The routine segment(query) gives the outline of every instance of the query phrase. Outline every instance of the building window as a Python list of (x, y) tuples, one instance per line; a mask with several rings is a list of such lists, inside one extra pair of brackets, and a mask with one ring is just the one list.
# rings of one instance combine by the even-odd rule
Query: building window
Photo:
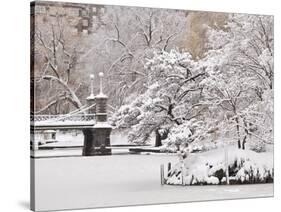
[(78, 33), (78, 29), (73, 27), (74, 28), (71, 28), (72, 33), (73, 35), (77, 35)]
[(30, 13), (31, 15), (35, 14), (35, 7), (30, 7)]
[(82, 10), (81, 14), (82, 12), (82, 16), (87, 16), (87, 11), (86, 10)]
[(55, 7), (50, 7), (49, 10), (49, 14), (54, 16), (58, 14), (58, 9)]
[(96, 7), (92, 7), (92, 12), (96, 13), (97, 12), (97, 8)]
[(88, 27), (88, 20), (87, 19), (83, 19), (82, 22), (83, 27)]
[(100, 13), (103, 14), (104, 14), (105, 10), (105, 8), (100, 8)]
[(46, 13), (46, 8), (43, 6), (36, 6), (35, 9), (35, 13), (39, 14), (38, 13), (44, 14), (42, 13)]
[(64, 8), (60, 7), (57, 8), (57, 13), (60, 15), (65, 15), (66, 13)]
[(68, 11), (69, 16), (71, 16), (75, 17), (79, 16), (79, 10), (76, 8), (69, 8)]
[(92, 20), (94, 23), (97, 22), (97, 17), (96, 16), (92, 16)]

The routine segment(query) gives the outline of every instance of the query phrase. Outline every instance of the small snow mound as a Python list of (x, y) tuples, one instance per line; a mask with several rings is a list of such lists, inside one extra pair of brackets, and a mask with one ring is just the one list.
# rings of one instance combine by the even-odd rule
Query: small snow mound
[(191, 154), (183, 161), (175, 165), (172, 170), (173, 174), (166, 178), (169, 184), (201, 185), (208, 184), (222, 184), (226, 183), (226, 167), (225, 156), (227, 151), (228, 158), (229, 180), (231, 184), (256, 183), (269, 183), (273, 182), (274, 175), (273, 160), (273, 152), (266, 152), (258, 153), (251, 150), (241, 150), (231, 146), (226, 149), (222, 148), (201, 153), (195, 153)]
[(211, 184), (216, 185), (220, 183), (219, 179), (217, 177), (211, 176), (206, 179), (207, 184)]

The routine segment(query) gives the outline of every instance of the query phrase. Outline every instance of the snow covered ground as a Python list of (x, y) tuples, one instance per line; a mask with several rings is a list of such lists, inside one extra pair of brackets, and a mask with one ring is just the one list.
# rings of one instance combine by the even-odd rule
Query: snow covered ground
[(196, 186), (188, 187), (180, 186), (160, 185), (160, 164), (166, 164), (169, 162), (176, 163), (178, 159), (177, 156), (165, 155), (115, 155), (111, 156), (81, 157), (46, 158), (42, 159), (31, 159), (35, 162), (36, 210), (43, 210), (79, 208), (102, 207), (163, 203), (186, 202), (193, 201), (212, 200), (259, 197), (264, 197), (273, 196), (273, 184), (218, 186)]

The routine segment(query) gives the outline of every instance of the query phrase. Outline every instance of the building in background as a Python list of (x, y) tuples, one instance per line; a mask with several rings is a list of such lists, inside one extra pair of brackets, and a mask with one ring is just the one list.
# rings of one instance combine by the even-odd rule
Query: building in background
[(102, 25), (101, 16), (105, 13), (105, 8), (103, 5), (83, 4), (70, 3), (48, 2), (36, 2), (36, 6), (32, 8), (31, 14), (35, 14), (36, 18), (40, 18), (44, 22), (48, 22), (48, 19), (52, 19), (58, 17), (65, 17), (70, 26), (73, 28), (73, 33), (78, 35), (83, 34), (90, 34), (94, 32), (98, 28)]

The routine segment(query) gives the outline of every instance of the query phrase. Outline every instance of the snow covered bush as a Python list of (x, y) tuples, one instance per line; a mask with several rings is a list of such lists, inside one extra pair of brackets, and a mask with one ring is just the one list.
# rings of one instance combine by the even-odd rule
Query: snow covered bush
[(267, 148), (266, 149), (266, 144), (262, 142), (257, 141), (255, 142), (251, 142), (249, 145), (249, 149), (256, 152), (260, 153), (261, 152), (266, 152)]
[(188, 147), (188, 144), (201, 140), (205, 138), (206, 130), (204, 129), (205, 125), (203, 121), (200, 121), (195, 119), (191, 119), (191, 120), (183, 122), (181, 125), (174, 125), (169, 131), (168, 137), (162, 142), (168, 143), (166, 144), (168, 145), (172, 145), (176, 146), (176, 150), (180, 150), (180, 147)]
[[(225, 150), (223, 147), (215, 150), (211, 150), (207, 152), (201, 153), (191, 154), (181, 163), (176, 164), (166, 179), (166, 184), (202, 185), (211, 184), (226, 184), (225, 173), (226, 167)], [(249, 150), (241, 150), (232, 146), (227, 149), (230, 184), (257, 183), (268, 183), (273, 182), (274, 175), (273, 166), (273, 156), (272, 152), (259, 153)]]

